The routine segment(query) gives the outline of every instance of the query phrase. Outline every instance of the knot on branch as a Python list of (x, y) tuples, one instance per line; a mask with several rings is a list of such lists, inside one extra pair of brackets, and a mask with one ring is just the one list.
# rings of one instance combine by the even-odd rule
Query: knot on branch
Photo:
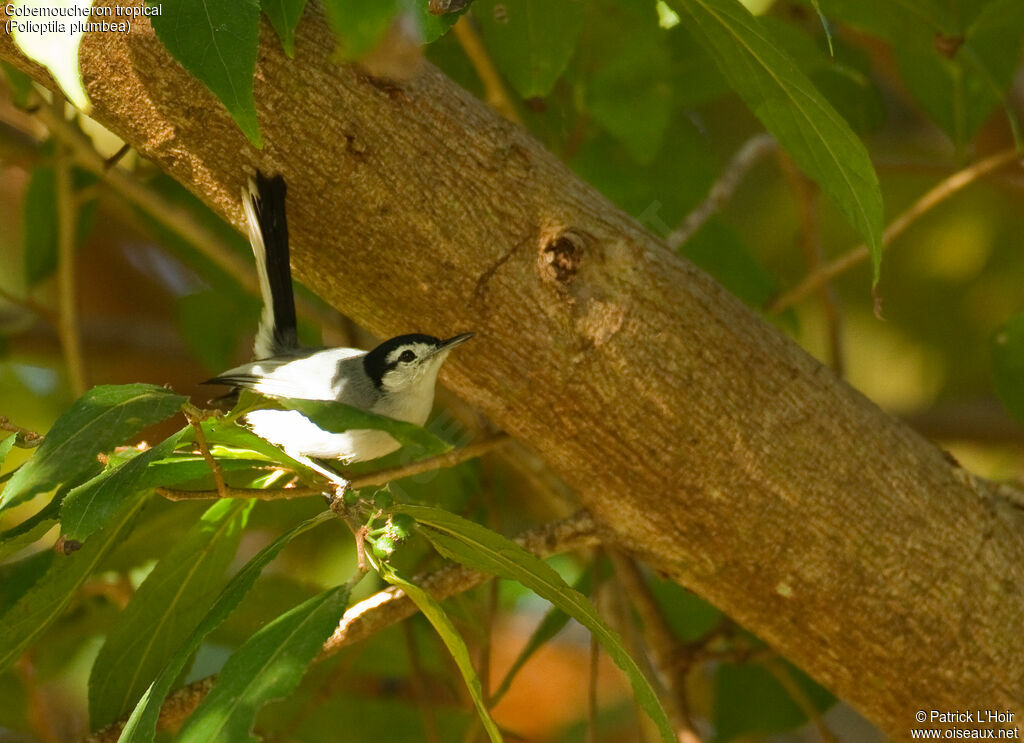
[(565, 231), (543, 242), (538, 260), (538, 268), (543, 279), (561, 285), (567, 285), (573, 280), (578, 272), (584, 253), (583, 240), (582, 236), (571, 231)]

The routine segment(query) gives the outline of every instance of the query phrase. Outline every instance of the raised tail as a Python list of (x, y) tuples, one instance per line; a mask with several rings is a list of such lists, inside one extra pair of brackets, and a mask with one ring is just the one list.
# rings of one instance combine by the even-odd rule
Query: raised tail
[(255, 358), (261, 359), (282, 354), (298, 347), (296, 317), (289, 259), (289, 245), (286, 215), (286, 185), (282, 176), (267, 177), (257, 171), (255, 182), (250, 180), (248, 190), (243, 191), (243, 208), (245, 213), (248, 233), (256, 263), (264, 306), (254, 345)]

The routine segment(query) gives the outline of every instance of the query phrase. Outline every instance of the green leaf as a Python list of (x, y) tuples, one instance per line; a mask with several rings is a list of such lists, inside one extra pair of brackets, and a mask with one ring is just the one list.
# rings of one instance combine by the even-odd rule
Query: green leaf
[(620, 28), (610, 29), (615, 35), (610, 39), (603, 36), (597, 38), (599, 62), (586, 80), (586, 107), (602, 128), (622, 142), (636, 162), (646, 165), (653, 162), (660, 149), (671, 119), (673, 103), (672, 59), (668, 47), (668, 34), (658, 26), (653, 4), (640, 13), (623, 13), (623, 21), (628, 24), (629, 35), (623, 35)]
[(258, 148), (262, 146), (253, 93), (253, 82), (259, 37), (260, 15), (259, 0), (177, 0), (172, 3), (162, 3), (163, 13), (149, 18), (157, 36), (175, 59), (190, 73), (206, 85), (223, 104), (250, 142)]
[(262, 10), (267, 16), (282, 42), (286, 55), (290, 58), (294, 58), (294, 46), (295, 32), (308, 0), (261, 0)]
[(492, 743), (500, 743), (503, 739), (497, 726), (491, 717), (483, 696), (482, 686), (474, 668), (466, 644), (439, 603), (423, 589), (399, 575), (390, 566), (384, 565), (380, 574), (386, 581), (402, 589), (416, 605), (431, 624), (448, 649), (461, 673), (472, 698), (480, 719)]
[(210, 507), (203, 516), (156, 565), (139, 588), (108, 635), (92, 667), (89, 683), (89, 704), (91, 727), (96, 729), (109, 724), (131, 709), (148, 686), (204, 615), (223, 583), (224, 575), (234, 557), (253, 503), (234, 500), (222, 500)]
[(336, 628), (347, 606), (349, 592), (346, 586), (342, 585), (326, 591), (283, 614), (257, 632), (230, 657), (218, 675), (216, 684), (187, 721), (177, 739), (177, 743), (203, 743), (214, 740), (229, 743), (245, 743), (255, 739), (250, 734), (257, 712), (266, 702), (290, 695), (299, 684), (307, 668)]
[(143, 490), (140, 484), (146, 469), (151, 462), (164, 458), (171, 454), (187, 429), (183, 429), (154, 447), (138, 453), (116, 467), (110, 468), (70, 491), (64, 500), (61, 510), (62, 535), (82, 542), (104, 524), (120, 507), (124, 501)]
[(24, 262), (26, 282), (29, 286), (35, 285), (52, 274), (56, 269), (58, 259), (57, 232), (58, 218), (56, 204), (55, 170), (51, 167), (41, 166), (33, 169), (25, 192), (23, 203), (23, 238)]
[[(56, 272), (58, 261), (58, 220), (55, 173), (52, 167), (43, 166), (33, 169), (26, 191), (23, 206), (23, 244), (26, 284), (33, 286), (52, 276)], [(75, 224), (75, 244), (80, 245), (88, 236), (95, 221), (96, 200), (91, 198), (78, 207)], [(95, 176), (75, 168), (72, 172), (72, 185), (76, 195), (84, 188), (96, 182)], [(43, 148), (44, 152), (52, 151), (49, 141)]]
[(39, 539), (56, 524), (63, 495), (58, 495), (53, 498), (50, 503), (33, 516), (0, 534), (0, 561)]
[(11, 608), (0, 617), (0, 670), (7, 668), (57, 619), (75, 596), (79, 587), (94, 570), (102, 558), (122, 540), (129, 530), (133, 519), (142, 507), (144, 499), (127, 502), (115, 517), (79, 550), (55, 560), (47, 573)]
[(444, 36), (448, 31), (470, 7), (468, 3), (457, 12), (440, 15), (435, 15), (429, 12), (428, 7), (429, 0), (407, 0), (406, 5), (411, 5), (411, 11), (421, 31), (425, 44), (430, 44)]
[(9, 435), (6, 439), (0, 440), (0, 466), (2, 466), (7, 456), (10, 452), (17, 438), (16, 435)]
[(656, 724), (665, 743), (672, 743), (675, 739), (671, 724), (652, 687), (617, 635), (605, 625), (587, 599), (567, 585), (550, 566), (505, 537), (456, 515), (436, 508), (404, 505), (396, 508), (395, 512), (409, 514), (421, 524), (423, 533), (443, 555), (475, 569), (520, 582), (570, 615), (589, 630), (619, 667), (625, 672), (632, 686), (635, 698)]
[(356, 60), (365, 56), (379, 44), (390, 27), (400, 9), (397, 0), (324, 0), (324, 9), (330, 26), (338, 39), (340, 56), (344, 60)]
[[(11, 32), (12, 39), (27, 57), (46, 67), (73, 105), (85, 113), (89, 113), (90, 103), (84, 87), (78, 61), (79, 48), (85, 32), (80, 30), (72, 32), (73, 25), (69, 22), (65, 23), (65, 30), (56, 33), (49, 29), (39, 30), (41, 19), (26, 17), (11, 19), (15, 24)], [(18, 5), (23, 8), (48, 8), (57, 7), (87, 9), (92, 7), (92, 0), (20, 0)], [(30, 30), (29, 23), (36, 28)]]
[(6, 607), (14, 605), (33, 585), (37, 583), (50, 568), (53, 560), (57, 558), (56, 552), (52, 550), (43, 550), (27, 556), (17, 561), (0, 565), (0, 607)]
[(433, 456), (450, 450), (451, 446), (425, 429), (408, 422), (400, 421), (333, 401), (316, 401), (285, 398), (273, 398), (284, 407), (300, 412), (318, 426), (330, 432), (340, 432), (357, 429), (371, 429), (385, 431), (404, 446), (414, 446), (423, 450), (424, 456)]
[(188, 660), (199, 647), (205, 637), (226, 619), (252, 587), (264, 567), (295, 537), (334, 517), (332, 511), (327, 511), (305, 521), (279, 537), (248, 562), (230, 581), (220, 594), (209, 611), (189, 637), (181, 646), (149, 687), (134, 709), (119, 738), (119, 743), (150, 743), (154, 740), (161, 704)]
[[(138, 484), (142, 487), (174, 486), (193, 481), (213, 477), (209, 465), (203, 455), (178, 455), (150, 462)], [(266, 460), (256, 458), (256, 453), (246, 452), (227, 452), (221, 447), (213, 446), (210, 451), (216, 458), (221, 471), (225, 473), (252, 470), (267, 466)]]
[(1008, 410), (1019, 423), (1024, 424), (1024, 312), (1012, 317), (994, 336), (991, 343), (992, 369), (993, 382), (996, 392)]
[(497, 67), (523, 98), (543, 97), (548, 95), (572, 58), (583, 26), (584, 4), (581, 0), (475, 0), (471, 14), (479, 22), (482, 38)]
[(147, 384), (95, 387), (80, 398), (55, 423), (31, 459), (20, 468), (6, 485), (0, 498), (0, 512), (60, 484), (75, 485), (101, 469), (96, 455), (109, 451), (152, 424), (162, 421), (179, 411), (186, 398), (161, 387)]
[(880, 275), (883, 210), (879, 184), (866, 149), (847, 124), (817, 90), (790, 57), (781, 51), (762, 25), (736, 0), (672, 0), (671, 4), (680, 14), (696, 38), (706, 46), (732, 87), (805, 172), (820, 185), (864, 239), (871, 253), (876, 284)]
[[(714, 709), (715, 743), (723, 743), (738, 738), (747, 739), (793, 729), (807, 721), (807, 714), (775, 676), (764, 666), (751, 663), (740, 665), (725, 663), (719, 666), (715, 675)], [(835, 701), (832, 695), (790, 664), (779, 662), (780, 666), (818, 711), (826, 709)]]

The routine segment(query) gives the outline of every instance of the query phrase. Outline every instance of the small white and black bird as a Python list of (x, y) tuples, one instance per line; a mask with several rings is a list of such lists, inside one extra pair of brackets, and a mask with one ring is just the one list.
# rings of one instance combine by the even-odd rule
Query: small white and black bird
[[(248, 388), (269, 396), (337, 402), (422, 426), (431, 411), (437, 374), (449, 352), (474, 334), (464, 333), (445, 340), (419, 333), (390, 338), (369, 352), (348, 348), (301, 348), (298, 344), (285, 207), (286, 187), (282, 176), (267, 177), (259, 173), (242, 196), (249, 236), (254, 253), (264, 306), (253, 352), (257, 360), (226, 371), (206, 383)], [(318, 465), (309, 458), (331, 459), (349, 463), (377, 458), (399, 449), (399, 443), (383, 430), (354, 430), (336, 434), (323, 430), (297, 411), (264, 409), (248, 412), (244, 421), (253, 432), (337, 482), (337, 474)]]

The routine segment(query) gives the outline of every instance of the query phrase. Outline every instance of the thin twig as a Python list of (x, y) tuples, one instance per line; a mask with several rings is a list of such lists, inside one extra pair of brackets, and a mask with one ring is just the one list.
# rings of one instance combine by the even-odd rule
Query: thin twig
[[(395, 480), (435, 470), (454, 466), (487, 453), (510, 439), (506, 433), (498, 433), (438, 456), (414, 462), (410, 464), (369, 473), (349, 480), (349, 488), (353, 490), (386, 484)], [(289, 499), (323, 494), (323, 489), (314, 487), (300, 487), (271, 490), (227, 487), (215, 490), (182, 490), (160, 487), (156, 491), (167, 500), (206, 500), (224, 497), (266, 500)]]
[[(913, 223), (936, 206), (978, 179), (1010, 164), (1021, 160), (1021, 154), (1015, 149), (1008, 149), (992, 155), (957, 172), (942, 181), (918, 199), (914, 204), (892, 221), (883, 234), (880, 247), (884, 250)], [(773, 301), (767, 309), (772, 313), (778, 313), (802, 300), (817, 290), (826, 282), (868, 259), (870, 255), (867, 244), (862, 244), (809, 274), (792, 289)]]
[[(55, 161), (55, 189), (57, 220), (59, 311), (58, 329), (70, 386), (76, 397), (85, 393), (87, 387), (83, 362), (77, 310), (75, 238), (77, 217), (71, 182), (71, 164), (68, 149), (62, 143), (58, 143)], [(63, 119), (64, 99), (56, 96), (52, 116)]]
[(453, 28), (455, 36), (474, 68), (484, 88), (486, 102), (507, 120), (522, 124), (521, 119), (488, 53), (474, 27), (470, 16), (464, 14), (455, 24)]
[[(368, 638), (380, 631), (417, 613), (416, 607), (400, 589), (389, 587), (350, 607), (345, 613), (337, 629), (324, 645), (317, 660), (323, 660), (347, 646)], [(514, 540), (527, 551), (542, 558), (595, 545), (600, 541), (597, 525), (588, 512), (581, 511), (567, 518), (546, 524), (526, 532)], [(419, 586), (439, 601), (475, 587), (493, 577), (456, 564), (448, 564), (437, 571), (414, 579)], [(198, 705), (212, 687), (216, 677), (210, 675), (170, 694), (161, 706), (160, 730), (180, 724)], [(126, 718), (93, 733), (86, 739), (86, 743), (115, 743), (125, 722)]]
[(766, 133), (761, 133), (747, 140), (732, 158), (720, 177), (712, 186), (705, 200), (690, 212), (681, 225), (674, 230), (667, 236), (666, 241), (671, 248), (677, 249), (688, 241), (713, 215), (717, 213), (732, 196), (744, 177), (758, 160), (775, 149), (777, 145), (775, 138)]
[(44, 435), (38, 433), (14, 424), (6, 416), (0, 416), (0, 430), (8, 431), (15, 433), (16, 437), (15, 444), (21, 448), (33, 448), (39, 445), (45, 439)]
[(187, 405), (182, 411), (193, 429), (197, 445), (213, 476), (219, 498), (228, 498), (227, 490), (220, 465), (214, 458), (210, 452), (201, 423), (202, 416), (201, 412)]

